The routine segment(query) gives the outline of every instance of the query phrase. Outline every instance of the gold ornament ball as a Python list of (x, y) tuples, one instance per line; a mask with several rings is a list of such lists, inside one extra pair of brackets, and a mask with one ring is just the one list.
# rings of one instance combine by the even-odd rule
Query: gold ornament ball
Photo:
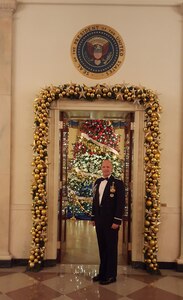
[(29, 258), (31, 262), (32, 261), (33, 261), (35, 257), (32, 255), (31, 254)]
[(152, 142), (153, 141), (153, 137), (150, 135), (146, 137), (146, 139), (148, 142)]
[(34, 177), (36, 180), (39, 179), (40, 175), (39, 177), (39, 174), (35, 174)]
[(155, 241), (154, 240), (150, 240), (150, 245), (153, 246), (155, 245)]
[(152, 249), (148, 249), (148, 251), (150, 254), (154, 252), (153, 251)]
[(30, 262), (29, 266), (32, 268), (35, 266), (34, 262)]
[(152, 201), (148, 200), (147, 199), (146, 204), (148, 207), (152, 205)]
[(146, 227), (147, 226), (151, 225), (150, 224), (150, 223), (147, 219), (145, 222)]
[(150, 108), (147, 112), (148, 115), (151, 115), (152, 114), (152, 110)]

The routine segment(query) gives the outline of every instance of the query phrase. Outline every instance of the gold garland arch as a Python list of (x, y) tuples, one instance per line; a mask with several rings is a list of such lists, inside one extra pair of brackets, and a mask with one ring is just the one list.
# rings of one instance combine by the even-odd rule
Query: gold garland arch
[(32, 238), (29, 261), (28, 262), (28, 270), (38, 271), (44, 266), (44, 258), (46, 247), (47, 238), (48, 210), (48, 202), (46, 189), (46, 185), (48, 162), (48, 145), (49, 115), (50, 107), (52, 102), (66, 98), (76, 101), (79, 99), (85, 101), (94, 101), (101, 98), (110, 101), (125, 101), (144, 106), (145, 114), (144, 128), (145, 136), (144, 142), (145, 150), (144, 162), (145, 180), (145, 205), (144, 228), (144, 245), (143, 249), (145, 266), (147, 271), (151, 273), (159, 273), (159, 269), (157, 260), (158, 244), (158, 240), (157, 235), (159, 230), (160, 218), (160, 196), (159, 192), (160, 186), (160, 128), (159, 130), (161, 108), (159, 102), (158, 95), (151, 90), (140, 86), (130, 86), (123, 84), (117, 84), (113, 86), (109, 86), (105, 84), (92, 87), (76, 84), (65, 84), (58, 86), (50, 86), (41, 90), (38, 96), (34, 101), (34, 130), (32, 172), (33, 180), (31, 185), (32, 203), (32, 217), (33, 225), (31, 230)]

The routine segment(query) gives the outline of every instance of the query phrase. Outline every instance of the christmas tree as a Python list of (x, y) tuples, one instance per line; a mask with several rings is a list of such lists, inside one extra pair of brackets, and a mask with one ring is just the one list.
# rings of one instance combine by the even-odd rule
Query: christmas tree
[(119, 135), (115, 133), (115, 131), (111, 122), (107, 120), (87, 120), (81, 123), (80, 128), (81, 133), (73, 147), (73, 158), (71, 161), (70, 170), (68, 176), (68, 198), (69, 202), (68, 209), (68, 217), (71, 217), (79, 219), (90, 219), (92, 203), (92, 188), (95, 181), (98, 177), (102, 176), (101, 167), (102, 162), (105, 158), (111, 160), (113, 167), (113, 175), (116, 177), (121, 179), (123, 166), (122, 161), (119, 155)]

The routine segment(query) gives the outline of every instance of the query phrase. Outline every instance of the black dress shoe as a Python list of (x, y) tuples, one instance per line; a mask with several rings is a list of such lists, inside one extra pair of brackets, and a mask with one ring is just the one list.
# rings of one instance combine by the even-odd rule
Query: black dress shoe
[(98, 275), (97, 275), (92, 278), (93, 282), (97, 282), (101, 280), (99, 273)]
[(107, 280), (100, 281), (100, 284), (103, 285), (107, 285), (111, 283), (116, 282), (116, 278), (114, 277), (110, 277), (112, 278), (108, 278)]

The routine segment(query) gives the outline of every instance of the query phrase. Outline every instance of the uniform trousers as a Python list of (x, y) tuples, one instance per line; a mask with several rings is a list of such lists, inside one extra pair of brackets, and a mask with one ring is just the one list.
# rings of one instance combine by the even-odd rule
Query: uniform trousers
[(113, 229), (111, 228), (111, 224), (105, 224), (102, 219), (97, 221), (99, 222), (96, 222), (96, 230), (98, 243), (100, 260), (99, 273), (100, 279), (105, 280), (111, 278), (111, 277), (116, 278), (117, 274), (117, 266), (118, 246), (118, 236), (119, 228), (117, 229)]

